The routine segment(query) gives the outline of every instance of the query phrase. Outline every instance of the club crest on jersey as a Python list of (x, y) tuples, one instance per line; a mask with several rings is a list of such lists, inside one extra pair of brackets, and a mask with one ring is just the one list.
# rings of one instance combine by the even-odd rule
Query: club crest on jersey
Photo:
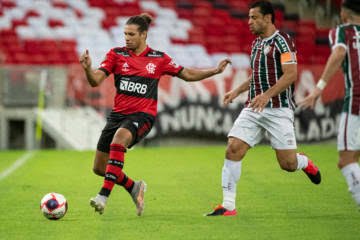
[(270, 52), (271, 48), (271, 46), (267, 45), (265, 45), (264, 47), (264, 51), (263, 49), (265, 55), (266, 55)]
[(152, 63), (148, 63), (146, 66), (146, 70), (147, 70), (149, 74), (155, 74), (156, 66), (156, 65)]
[(125, 62), (122, 67), (122, 71), (124, 72), (128, 72), (129, 70), (129, 66), (127, 62)]

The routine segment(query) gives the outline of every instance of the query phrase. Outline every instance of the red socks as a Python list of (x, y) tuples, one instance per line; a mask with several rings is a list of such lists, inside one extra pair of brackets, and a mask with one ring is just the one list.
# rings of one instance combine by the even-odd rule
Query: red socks
[(131, 192), (132, 189), (134, 184), (133, 180), (126, 176), (122, 169), (124, 165), (124, 155), (126, 151), (125, 147), (119, 144), (111, 144), (110, 147), (110, 155), (108, 163), (106, 167), (105, 177), (103, 186), (99, 194), (105, 196), (109, 196), (113, 188), (115, 183), (121, 185), (125, 187), (127, 191)]

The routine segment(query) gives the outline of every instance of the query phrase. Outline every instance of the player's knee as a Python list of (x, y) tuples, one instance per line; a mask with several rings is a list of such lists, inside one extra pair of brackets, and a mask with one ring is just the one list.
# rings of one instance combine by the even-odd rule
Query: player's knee
[(238, 147), (234, 144), (228, 144), (226, 151), (226, 158), (228, 159), (232, 159), (241, 160), (244, 156), (246, 152), (247, 151), (245, 151)]
[(292, 172), (296, 171), (297, 167), (297, 164), (292, 162), (285, 161), (281, 161), (283, 162), (280, 162), (280, 166), (282, 170), (284, 170), (288, 172)]
[(98, 167), (93, 167), (93, 173), (100, 176), (104, 176), (105, 174), (103, 170), (104, 169), (96, 168)]
[(344, 159), (340, 157), (339, 160), (338, 164), (337, 165), (339, 169), (341, 169), (348, 165), (349, 164), (353, 162), (346, 159)]
[(341, 160), (340, 158), (339, 161), (337, 165), (338, 168), (341, 169), (347, 165), (343, 164), (345, 163), (341, 161)]
[(343, 151), (345, 152), (341, 152), (339, 156), (338, 168), (341, 169), (346, 166), (352, 163), (356, 163), (358, 160), (356, 154), (352, 153), (353, 152), (349, 152)]

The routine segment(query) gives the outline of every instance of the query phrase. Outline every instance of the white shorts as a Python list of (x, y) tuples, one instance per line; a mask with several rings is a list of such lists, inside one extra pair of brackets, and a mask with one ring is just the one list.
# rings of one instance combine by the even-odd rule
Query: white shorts
[(227, 137), (235, 137), (247, 143), (252, 147), (254, 146), (262, 140), (267, 132), (270, 138), (271, 146), (275, 149), (283, 150), (290, 149), (297, 149), (294, 126), (294, 114), (292, 110), (288, 108), (266, 108), (261, 112), (255, 112), (250, 108), (244, 108), (239, 115), (229, 133)]
[(356, 115), (350, 114), (343, 112), (340, 119), (338, 135), (337, 142), (338, 151), (348, 151), (346, 150), (355, 151), (359, 151), (360, 149), (360, 116)]

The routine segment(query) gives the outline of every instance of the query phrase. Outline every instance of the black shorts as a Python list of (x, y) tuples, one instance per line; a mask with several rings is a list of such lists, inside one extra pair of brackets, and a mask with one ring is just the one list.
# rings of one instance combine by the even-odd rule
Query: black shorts
[(110, 145), (114, 136), (116, 132), (119, 128), (126, 128), (132, 133), (133, 139), (132, 143), (127, 147), (130, 148), (137, 143), (143, 139), (150, 131), (156, 118), (148, 114), (144, 113), (137, 113), (128, 115), (124, 115), (119, 113), (111, 112), (107, 118), (107, 122), (102, 132), (97, 145), (97, 150), (108, 153), (110, 152)]

